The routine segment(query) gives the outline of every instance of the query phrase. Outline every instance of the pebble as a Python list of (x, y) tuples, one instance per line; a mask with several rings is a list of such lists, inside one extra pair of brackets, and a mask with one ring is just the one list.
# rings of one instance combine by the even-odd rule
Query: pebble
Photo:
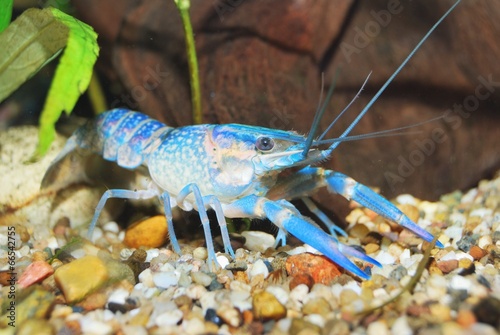
[(248, 269), (248, 265), (246, 262), (240, 261), (236, 261), (232, 262), (225, 267), (226, 270), (235, 271), (245, 271)]
[(385, 251), (381, 250), (375, 257), (375, 260), (384, 265), (387, 264), (387, 265), (394, 264), (396, 260), (394, 256), (389, 253)]
[(380, 246), (378, 244), (372, 243), (370, 243), (365, 246), (365, 250), (366, 254), (370, 254), (374, 253), (380, 249)]
[(205, 273), (201, 272), (191, 272), (191, 277), (194, 283), (199, 284), (205, 287), (208, 287), (211, 283), (213, 279), (212, 278), (212, 277)]
[(25, 288), (30, 286), (35, 283), (39, 282), (54, 273), (54, 270), (50, 264), (45, 261), (35, 261), (28, 266), (19, 278), (17, 283), (20, 288)]
[(135, 223), (128, 227), (125, 234), (124, 244), (131, 248), (147, 247), (152, 248), (157, 248), (164, 244), (168, 236), (168, 231), (165, 215), (158, 215)]
[(176, 325), (181, 321), (183, 317), (183, 313), (182, 311), (178, 309), (174, 309), (174, 310), (167, 311), (158, 315), (155, 319), (155, 323), (160, 327), (167, 326), (172, 326)]
[(472, 246), (469, 251), (469, 253), (473, 258), (474, 260), (478, 260), (485, 256), (488, 253), (481, 248), (482, 247), (476, 246)]
[(152, 274), (152, 278), (155, 285), (157, 287), (165, 289), (172, 286), (177, 285), (178, 281), (179, 281), (180, 273), (176, 271), (169, 271), (165, 272), (161, 271), (163, 272), (157, 272)]
[(205, 313), (204, 319), (207, 321), (211, 322), (219, 326), (223, 324), (223, 321), (214, 308), (208, 308)]
[(266, 288), (266, 291), (272, 294), (282, 305), (286, 305), (288, 303), (289, 297), (289, 292), (288, 292), (280, 286), (275, 285), (271, 285)]
[(266, 291), (262, 291), (253, 295), (252, 302), (253, 311), (255, 318), (265, 320), (276, 320), (282, 318), (286, 316), (286, 308), (278, 301), (274, 295)]
[(298, 274), (307, 274), (311, 276), (315, 283), (329, 284), (337, 277), (341, 275), (341, 273), (337, 265), (324, 256), (316, 255), (309, 253), (305, 253), (303, 254), (293, 255), (288, 258), (285, 265), (287, 273), (291, 276)]
[(299, 273), (292, 276), (291, 275), (291, 279), (289, 283), (289, 289), (292, 290), (299, 285), (303, 284), (305, 285), (310, 289), (313, 287), (314, 283), (314, 279), (309, 274), (305, 273)]
[(193, 250), (193, 257), (197, 259), (204, 260), (206, 260), (208, 257), (208, 252), (206, 248), (204, 247), (198, 247)]
[(454, 259), (450, 260), (440, 261), (437, 263), (437, 267), (445, 274), (449, 273), (457, 268), (458, 268), (458, 260)]
[(250, 269), (249, 276), (250, 279), (258, 275), (262, 275), (266, 279), (269, 274), (269, 270), (267, 266), (262, 259), (257, 259), (259, 260), (255, 261)]
[(449, 306), (443, 304), (437, 303), (435, 304), (431, 304), (429, 307), (432, 316), (436, 318), (438, 322), (443, 322), (451, 320), (451, 310)]
[(351, 236), (356, 237), (360, 239), (362, 239), (370, 233), (370, 231), (366, 225), (364, 224), (359, 223), (349, 230), (350, 237)]
[(380, 321), (376, 321), (369, 324), (367, 328), (367, 335), (390, 335), (390, 332), (388, 327), (385, 321), (381, 320)]
[(245, 231), (240, 234), (246, 239), (245, 243), (245, 247), (250, 250), (259, 252), (264, 253), (268, 248), (272, 248), (275, 243), (275, 237), (272, 235), (264, 232), (258, 231)]
[(477, 322), (477, 320), (473, 312), (469, 310), (465, 310), (463, 309), (458, 311), (456, 319), (457, 324), (459, 324), (462, 328), (466, 329), (470, 328), (473, 324)]
[(222, 320), (225, 323), (232, 327), (237, 327), (241, 325), (243, 321), (243, 318), (241, 314), (236, 308), (228, 306), (224, 304), (222, 306), (217, 309), (217, 314)]
[(119, 288), (115, 290), (109, 295), (107, 302), (109, 303), (124, 304), (125, 304), (126, 300), (129, 296), (129, 291), (123, 288)]
[(493, 244), (493, 241), (491, 235), (484, 235), (480, 237), (477, 243), (477, 246), (480, 248), (484, 249), (488, 247), (488, 246)]
[(73, 303), (83, 299), (88, 294), (104, 285), (109, 277), (109, 275), (106, 264), (98, 257), (89, 255), (79, 259), (75, 260), (70, 263), (63, 265), (56, 270), (54, 276), (56, 282), (62, 291), (66, 299), (69, 303)]
[(324, 316), (326, 316), (331, 310), (330, 304), (323, 298), (316, 298), (310, 300), (303, 305), (302, 311), (305, 315), (314, 314), (318, 314)]
[(405, 316), (401, 316), (395, 320), (391, 328), (391, 333), (395, 335), (413, 335), (414, 333), (408, 322), (408, 318)]
[(304, 319), (300, 318), (293, 318), (290, 326), (289, 333), (291, 335), (317, 335), (321, 334), (321, 327), (318, 326)]
[[(5, 319), (1, 321), (3, 322), (6, 320), (15, 321), (16, 326), (22, 324), (25, 320), (33, 318), (38, 318), (43, 319), (46, 315), (55, 300), (55, 295), (39, 286), (34, 286), (34, 289), (28, 289), (25, 294), (27, 294), (22, 301), (16, 301), (15, 309), (15, 313), (14, 320), (11, 320), (7, 313), (2, 315)], [(5, 300), (7, 304), (8, 300)]]

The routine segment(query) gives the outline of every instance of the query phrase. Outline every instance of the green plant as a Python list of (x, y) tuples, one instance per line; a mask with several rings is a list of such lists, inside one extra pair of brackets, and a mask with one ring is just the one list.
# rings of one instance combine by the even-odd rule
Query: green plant
[[(99, 51), (97, 43), (97, 35), (91, 27), (69, 15), (54, 8), (41, 9), (31, 8), (24, 12), (4, 30), (0, 34), (0, 44), (4, 50), (0, 55), (0, 103), (4, 100), (22, 84), (58, 55), (61, 55), (59, 62), (40, 117), (39, 141), (34, 158), (44, 155), (55, 137), (55, 124), (63, 111), (69, 114), (72, 110), (81, 94), (88, 88)], [(0, 10), (0, 29), (10, 18), (6, 11), (12, 12), (12, 0), (2, 2)]]
[(192, 27), (189, 16), (190, 0), (174, 0), (175, 3), (180, 13), (185, 33), (186, 47), (190, 76), (191, 96), (193, 112), (193, 122), (196, 124), (202, 124), (201, 99), (200, 86), (199, 81), (198, 64)]

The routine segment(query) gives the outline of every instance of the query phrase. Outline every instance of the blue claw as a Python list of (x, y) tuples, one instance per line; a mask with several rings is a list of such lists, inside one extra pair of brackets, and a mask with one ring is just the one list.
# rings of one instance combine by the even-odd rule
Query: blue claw
[(302, 218), (289, 212), (289, 214), (284, 214), (284, 208), (271, 201), (269, 201), (263, 204), (264, 211), (270, 220), (274, 222), (280, 222), (283, 228), (303, 242), (310, 245), (322, 253), (338, 265), (358, 276), (364, 279), (369, 279), (370, 276), (364, 272), (343, 254), (343, 252), (371, 263), (380, 266), (378, 262), (371, 258), (354, 249), (339, 243), (332, 237), (319, 228), (311, 224)]
[(294, 216), (291, 216), (283, 222), (284, 228), (290, 233), (305, 243), (310, 245), (322, 253), (341, 267), (364, 279), (369, 279), (370, 276), (353, 263), (350, 259), (345, 256), (344, 253), (361, 259), (374, 265), (381, 266), (376, 260), (360, 252), (355, 249), (337, 242), (334, 238), (318, 228), (309, 224), (308, 222)]
[[(329, 171), (330, 173), (327, 177), (328, 185), (333, 191), (342, 195), (346, 198), (354, 200), (363, 206), (373, 211), (387, 219), (396, 223), (409, 230), (421, 238), (430, 243), (434, 238), (434, 236), (422, 228), (417, 225), (412, 221), (401, 211), (389, 201), (366, 186), (357, 182), (351, 178), (339, 172)], [(435, 245), (441, 248), (445, 247), (441, 242), (437, 241)]]

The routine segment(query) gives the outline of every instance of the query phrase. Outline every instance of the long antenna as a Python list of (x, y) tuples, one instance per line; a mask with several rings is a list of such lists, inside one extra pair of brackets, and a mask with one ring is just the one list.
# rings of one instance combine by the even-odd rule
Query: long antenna
[[(408, 62), (412, 58), (415, 53), (427, 39), (441, 23), (454, 9), (460, 2), (462, 0), (457, 0), (439, 20), (435, 23), (421, 40), (405, 59), (392, 75), (389, 78), (363, 109), (357, 117), (343, 133), (339, 138), (346, 137), (371, 107), (374, 103), (385, 90), (387, 87), (399, 73), (402, 69)], [(335, 142), (326, 150), (325, 150), (327, 155), (336, 148), (341, 142)]]

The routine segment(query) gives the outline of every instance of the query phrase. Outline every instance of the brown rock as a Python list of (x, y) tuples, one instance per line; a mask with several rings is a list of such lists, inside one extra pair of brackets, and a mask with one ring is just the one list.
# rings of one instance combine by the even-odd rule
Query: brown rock
[(456, 322), (461, 326), (466, 329), (477, 322), (476, 318), (473, 312), (469, 310), (459, 310), (456, 318)]
[(291, 280), (289, 284), (289, 289), (292, 290), (297, 286), (301, 284), (305, 284), (310, 290), (314, 284), (314, 280), (313, 279), (309, 274), (305, 273), (299, 273), (294, 275), (293, 275)]
[(341, 275), (341, 273), (338, 266), (324, 256), (316, 255), (309, 253), (304, 253), (302, 254), (294, 255), (289, 257), (286, 262), (286, 269), (288, 274), (292, 276), (300, 274), (307, 274), (312, 277), (315, 283), (319, 283), (327, 285), (331, 283), (335, 278)]
[(479, 247), (479, 246), (473, 245), (469, 251), (469, 254), (475, 259), (473, 260), (478, 260), (485, 256), (487, 252)]
[(168, 238), (168, 230), (165, 216), (161, 215), (158, 215), (136, 223), (132, 225), (127, 229), (124, 240), (124, 244), (131, 248), (147, 247), (154, 248), (159, 247), (164, 244), (166, 239)]
[(437, 262), (437, 267), (445, 274), (446, 274), (458, 268), (458, 260), (444, 260), (446, 261), (441, 261)]

